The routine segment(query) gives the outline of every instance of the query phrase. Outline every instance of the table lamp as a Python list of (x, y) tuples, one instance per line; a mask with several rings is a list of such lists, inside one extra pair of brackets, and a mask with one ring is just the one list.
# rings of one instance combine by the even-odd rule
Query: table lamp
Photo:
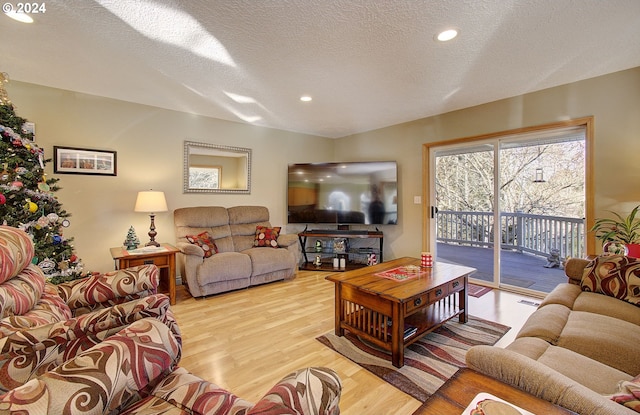
[(138, 192), (137, 198), (134, 210), (136, 212), (146, 212), (150, 213), (150, 230), (148, 233), (150, 240), (145, 246), (155, 246), (160, 247), (159, 243), (155, 241), (155, 237), (157, 234), (154, 222), (155, 213), (160, 212), (164, 212), (168, 210), (165, 197), (164, 192), (160, 191), (149, 191), (142, 191)]

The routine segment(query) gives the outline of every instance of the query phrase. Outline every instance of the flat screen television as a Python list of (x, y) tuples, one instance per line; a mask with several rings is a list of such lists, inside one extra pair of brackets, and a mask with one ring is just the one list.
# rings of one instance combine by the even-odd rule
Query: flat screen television
[(393, 161), (378, 161), (374, 162), (359, 162), (291, 164), (288, 167), (288, 224), (329, 224), (348, 225), (352, 224), (375, 225), (397, 224), (398, 218), (397, 191), (398, 187), (397, 172), (397, 163)]

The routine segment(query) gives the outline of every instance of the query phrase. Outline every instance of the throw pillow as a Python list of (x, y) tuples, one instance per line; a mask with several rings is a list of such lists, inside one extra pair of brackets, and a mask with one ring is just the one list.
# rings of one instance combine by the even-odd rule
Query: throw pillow
[(604, 294), (610, 296), (638, 305), (640, 305), (640, 259), (616, 255), (598, 256), (585, 267), (581, 281), (581, 287), (583, 291), (587, 291)]
[(629, 381), (621, 381), (618, 386), (618, 390), (615, 394), (606, 396), (610, 399), (640, 413), (640, 375)]
[(278, 248), (277, 238), (278, 238), (281, 228), (279, 227), (275, 227), (271, 228), (263, 226), (256, 226), (256, 230), (255, 234), (254, 245), (256, 247), (269, 247)]
[(211, 257), (213, 254), (218, 253), (218, 249), (215, 243), (211, 238), (209, 234), (205, 231), (197, 235), (187, 235), (186, 238), (190, 243), (195, 244), (199, 246), (203, 249), (204, 253), (204, 258)]

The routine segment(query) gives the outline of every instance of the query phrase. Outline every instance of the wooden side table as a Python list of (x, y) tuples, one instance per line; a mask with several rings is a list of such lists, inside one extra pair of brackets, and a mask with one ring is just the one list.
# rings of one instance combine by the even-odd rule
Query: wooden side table
[(180, 249), (164, 242), (161, 246), (161, 250), (146, 252), (127, 251), (124, 247), (117, 247), (109, 249), (112, 257), (116, 262), (116, 269), (123, 269), (140, 265), (153, 264), (157, 266), (160, 272), (160, 284), (159, 288), (161, 292), (168, 293), (171, 305), (175, 305), (176, 289), (176, 254)]
[(419, 408), (411, 415), (452, 414), (461, 414), (480, 392), (485, 392), (495, 396), (534, 414), (557, 415), (575, 414), (575, 413), (560, 407), (500, 381), (463, 367), (450, 379), (443, 385)]

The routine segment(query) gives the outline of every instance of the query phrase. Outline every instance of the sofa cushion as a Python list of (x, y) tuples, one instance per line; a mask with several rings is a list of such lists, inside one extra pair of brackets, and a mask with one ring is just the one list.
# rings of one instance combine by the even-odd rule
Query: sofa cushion
[(640, 309), (635, 305), (603, 294), (588, 292), (583, 292), (576, 300), (574, 304), (573, 309), (577, 311), (585, 311), (608, 316), (640, 326)]
[(608, 295), (640, 306), (640, 259), (633, 258), (617, 255), (607, 255), (598, 257), (589, 263), (584, 269), (581, 286), (584, 291), (600, 293)]
[(255, 276), (271, 272), (289, 269), (295, 267), (295, 260), (292, 254), (285, 248), (270, 249), (256, 248), (252, 248), (241, 252), (249, 256), (252, 266), (252, 276)]
[(236, 252), (221, 252), (211, 257), (206, 259), (198, 266), (197, 279), (199, 285), (202, 286), (216, 282), (240, 279), (249, 279), (252, 272), (252, 266), (251, 259), (247, 255)]
[(579, 285), (564, 283), (558, 285), (544, 298), (539, 307), (539, 309), (551, 304), (557, 304), (562, 305), (576, 311), (584, 311), (608, 316), (623, 320), (640, 326), (640, 313), (637, 306), (600, 293), (582, 291)]
[(132, 415), (137, 414), (174, 414), (242, 414), (253, 405), (249, 402), (241, 399), (235, 395), (214, 384), (204, 380), (190, 373), (186, 369), (179, 367), (167, 376), (155, 387), (150, 396), (127, 408), (122, 414)]
[(8, 280), (19, 274), (25, 268), (30, 264), (34, 254), (34, 246), (32, 240), (25, 232), (13, 227), (5, 226), (0, 226), (0, 283)]
[(598, 393), (602, 394), (611, 393), (621, 379), (631, 379), (630, 375), (568, 349), (552, 345), (539, 338), (524, 337), (517, 339), (505, 348), (534, 360), (535, 360)]
[(640, 361), (638, 357), (638, 346), (640, 342), (640, 326), (607, 316), (585, 312), (573, 311), (570, 315), (559, 339), (557, 345), (574, 351), (631, 375), (640, 374)]
[(264, 247), (279, 248), (278, 241), (277, 241), (280, 233), (281, 227), (274, 227), (256, 226), (254, 242), (254, 247)]
[(218, 249), (215, 243), (212, 239), (207, 231), (206, 231), (196, 235), (187, 235), (186, 237), (187, 241), (193, 244), (200, 246), (203, 250), (204, 254), (203, 257), (208, 258), (214, 254), (218, 253)]
[(556, 304), (550, 304), (536, 310), (527, 320), (517, 335), (517, 337), (537, 337), (551, 344), (556, 344), (564, 329), (572, 311), (567, 306)]

